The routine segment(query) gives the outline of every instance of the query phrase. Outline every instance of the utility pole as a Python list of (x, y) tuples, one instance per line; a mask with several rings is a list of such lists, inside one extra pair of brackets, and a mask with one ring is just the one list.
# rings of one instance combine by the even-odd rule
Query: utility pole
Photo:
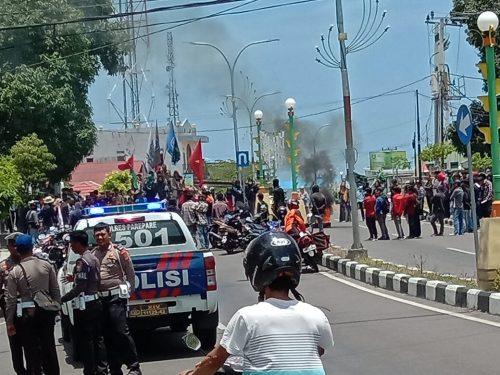
[(419, 99), (419, 92), (420, 91), (416, 90), (416, 104), (417, 128), (416, 139), (417, 143), (416, 148), (416, 166), (418, 166), (418, 168), (416, 176), (418, 176), (419, 180), (422, 181), (422, 169), (420, 156), (421, 154), (421, 135), (420, 120)]
[(434, 25), (434, 70), (431, 81), (434, 112), (434, 124), (435, 144), (443, 143), (445, 138), (445, 112), (449, 110), (448, 100), (461, 100), (465, 95), (465, 87), (458, 81), (458, 87), (454, 87), (450, 81), (449, 68), (446, 62), (445, 52), (449, 47), (449, 41), (446, 37), (446, 27), (450, 26), (461, 27), (465, 17), (454, 16), (436, 17), (432, 10), (426, 19), (426, 23)]

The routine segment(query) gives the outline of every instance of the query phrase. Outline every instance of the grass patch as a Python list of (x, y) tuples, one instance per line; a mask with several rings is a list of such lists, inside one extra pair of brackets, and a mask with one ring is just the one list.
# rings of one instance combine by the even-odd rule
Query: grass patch
[(398, 265), (378, 259), (374, 259), (369, 257), (362, 257), (354, 259), (361, 264), (365, 264), (371, 267), (379, 268), (383, 270), (406, 274), (413, 277), (421, 277), (430, 280), (437, 280), (456, 285), (462, 285), (469, 288), (477, 288), (477, 283), (476, 278), (455, 276), (456, 275), (443, 274), (436, 272), (423, 270), (423, 266), (422, 262), (418, 267), (413, 267), (406, 265)]

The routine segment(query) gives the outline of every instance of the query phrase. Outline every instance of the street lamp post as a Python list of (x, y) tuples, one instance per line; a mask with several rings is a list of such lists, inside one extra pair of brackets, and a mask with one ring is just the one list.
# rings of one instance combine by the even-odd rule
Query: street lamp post
[[(254, 173), (254, 138), (253, 127), (254, 123), (253, 122), (252, 116), (256, 107), (260, 100), (266, 97), (276, 95), (281, 93), (277, 91), (275, 92), (267, 93), (263, 94), (256, 98), (250, 107), (245, 100), (241, 97), (235, 96), (235, 99), (239, 100), (243, 105), (247, 111), (249, 117), (250, 135), (251, 141), (250, 145), (250, 149), (252, 165), (252, 173)], [(231, 95), (227, 95), (225, 99), (231, 99)]]
[(292, 175), (292, 191), (296, 191), (297, 189), (296, 163), (295, 146), (295, 140), (294, 117), (294, 113), (296, 102), (294, 98), (288, 98), (285, 102), (286, 106), (288, 110), (289, 126), (290, 142), (290, 152), (291, 156), (290, 156)]
[[(192, 45), (203, 46), (210, 47), (216, 50), (223, 58), (226, 63), (229, 70), (230, 78), (231, 93), (232, 113), (233, 125), (234, 133), (235, 155), (239, 152), (238, 127), (237, 126), (237, 112), (235, 92), (235, 68), (239, 59), (245, 50), (252, 46), (262, 44), (274, 42), (279, 41), (279, 39), (269, 39), (265, 40), (259, 41), (249, 43), (242, 47), (237, 54), (232, 64), (221, 49), (213, 44), (201, 42), (191, 42)], [(237, 167), (238, 171), (238, 177), (241, 182), (241, 172), (239, 167)]]
[(492, 165), (493, 183), (494, 197), (495, 201), (500, 200), (500, 159), (499, 144), (498, 121), (496, 90), (496, 76), (495, 53), (495, 33), (499, 25), (499, 20), (496, 14), (490, 11), (487, 11), (480, 14), (477, 21), (478, 27), (483, 34), (483, 43), (486, 53), (487, 74), (488, 88), (490, 129), (491, 135), (491, 151)]
[[(258, 152), (259, 174), (259, 180), (261, 187), (263, 184), (263, 167), (261, 149), (261, 127), (263, 115), (263, 113), (260, 109), (254, 112), (255, 121), (256, 119), (258, 146)], [(252, 145), (253, 143), (253, 138), (252, 140)]]

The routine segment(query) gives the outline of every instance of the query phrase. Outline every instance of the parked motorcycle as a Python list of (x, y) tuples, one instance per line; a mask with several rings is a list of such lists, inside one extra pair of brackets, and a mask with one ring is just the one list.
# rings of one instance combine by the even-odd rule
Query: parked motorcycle
[(209, 230), (209, 240), (213, 248), (219, 248), (225, 250), (228, 254), (232, 254), (241, 246), (243, 234), (243, 225), (240, 218), (240, 213), (230, 215), (226, 215), (225, 220), (214, 220), (212, 225)]
[(318, 256), (318, 251), (312, 235), (308, 232), (300, 232), (299, 236), (296, 240), (299, 248), (302, 254), (303, 260), (307, 268), (302, 271), (309, 272), (307, 271), (316, 273), (320, 271), (319, 270), (317, 262)]
[(69, 229), (65, 229), (61, 230), (56, 228), (50, 228), (47, 232), (39, 235), (38, 242), (34, 247), (33, 253), (35, 255), (48, 260), (54, 265), (57, 270), (63, 265), (66, 258), (69, 246)]

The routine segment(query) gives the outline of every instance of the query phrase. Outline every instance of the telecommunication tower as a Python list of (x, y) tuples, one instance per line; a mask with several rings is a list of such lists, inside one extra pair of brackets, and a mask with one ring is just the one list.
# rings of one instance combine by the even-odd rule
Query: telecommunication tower
[(172, 32), (167, 32), (167, 63), (166, 70), (169, 74), (168, 93), (168, 97), (169, 101), (167, 106), (169, 110), (169, 121), (174, 127), (179, 119), (178, 93), (177, 93), (175, 77), (174, 71), (175, 67), (175, 60), (174, 45), (173, 36)]

